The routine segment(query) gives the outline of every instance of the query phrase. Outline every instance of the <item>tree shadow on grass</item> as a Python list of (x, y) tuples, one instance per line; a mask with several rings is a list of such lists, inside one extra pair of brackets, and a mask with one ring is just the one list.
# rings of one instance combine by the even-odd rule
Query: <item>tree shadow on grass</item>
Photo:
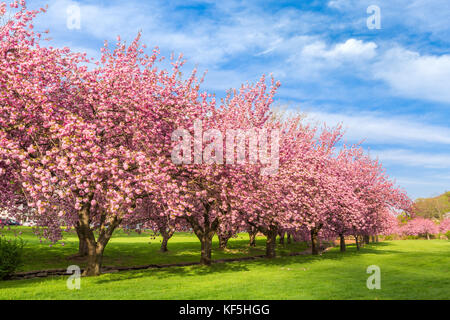
[[(191, 233), (177, 233), (175, 237), (169, 241), (169, 253), (160, 253), (160, 239), (147, 235), (127, 234), (122, 231), (118, 230), (106, 248), (103, 260), (105, 266), (111, 266), (122, 267), (155, 264), (164, 264), (186, 262), (195, 262), (200, 260), (200, 243)], [(48, 242), (40, 243), (30, 231), (26, 229), (24, 234), (30, 242), (25, 248), (24, 254), (27, 258), (24, 266), (20, 268), (18, 272), (65, 268), (69, 265), (77, 265), (83, 268), (86, 264), (86, 259), (73, 257), (78, 251), (78, 239), (73, 231), (65, 233), (64, 245), (54, 245), (50, 247)], [(216, 236), (213, 241), (213, 259), (221, 259), (234, 258), (264, 254), (265, 250), (265, 239), (261, 237), (256, 238), (256, 247), (248, 247), (248, 235), (239, 234), (237, 238), (230, 239), (227, 250), (219, 250), (218, 240)], [(294, 243), (284, 246), (278, 245), (279, 251), (285, 254), (290, 252), (303, 250), (304, 245), (300, 243)]]
[[(357, 255), (372, 254), (383, 255), (400, 253), (400, 251), (390, 250), (383, 249), (393, 244), (380, 242), (381, 243), (372, 243), (361, 248), (361, 251), (356, 251), (356, 245), (347, 245), (347, 252), (341, 253), (337, 247), (318, 256), (307, 254), (295, 256), (289, 256), (291, 248), (287, 248), (283, 246), (278, 246), (279, 257), (273, 259), (257, 258), (252, 260), (234, 261), (227, 261), (216, 263), (209, 267), (205, 267), (197, 265), (187, 267), (179, 266), (150, 269), (121, 271), (120, 272), (111, 274), (101, 281), (119, 281), (125, 279), (130, 276), (137, 277), (148, 276), (148, 272), (154, 273), (156, 277), (167, 277), (173, 275), (183, 274), (183, 276), (199, 276), (222, 272), (249, 271), (248, 266), (252, 265), (257, 266), (274, 266), (278, 267), (287, 266), (291, 264), (308, 263), (324, 260), (340, 260)], [(113, 256), (105, 256), (104, 265), (106, 267), (112, 262), (118, 262), (118, 259), (123, 259), (123, 263), (113, 263), (117, 267), (120, 265), (125, 266), (136, 265), (176, 263), (183, 262), (197, 262), (200, 257), (195, 244), (187, 248), (183, 242), (178, 244), (185, 250), (177, 250), (171, 253), (148, 252), (150, 259), (129, 261), (126, 256), (131, 254), (134, 248), (137, 244), (123, 245), (120, 247), (121, 251), (117, 252), (113, 249)], [(233, 245), (229, 250), (237, 250), (240, 252), (227, 254), (216, 249), (213, 254), (213, 260), (225, 260), (231, 258), (249, 257), (247, 252), (261, 253), (263, 247), (253, 248), (243, 248), (238, 245)], [(305, 249), (305, 244), (296, 243), (297, 247)], [(76, 260), (80, 266), (84, 265), (83, 260)], [(38, 279), (34, 279), (31, 281), (38, 281)]]
[[(389, 246), (396, 247), (392, 244), (388, 243), (369, 244), (357, 251), (354, 245), (348, 245), (345, 253), (339, 252), (339, 248), (334, 248), (317, 257), (310, 254), (295, 256), (284, 256), (271, 259), (263, 258), (236, 262), (214, 263), (210, 267), (200, 265), (181, 267), (168, 267), (156, 269), (125, 271), (103, 275), (97, 278), (89, 278), (89, 282), (94, 285), (99, 285), (143, 278), (166, 279), (173, 277), (200, 277), (199, 281), (202, 281), (201, 277), (217, 274), (234, 273), (239, 276), (238, 272), (257, 270), (260, 266), (282, 270), (291, 268), (295, 270), (299, 268), (313, 269), (316, 262), (331, 260), (345, 260), (354, 261), (351, 257), (359, 256), (363, 257), (371, 254), (382, 255), (397, 254), (415, 255), (419, 256), (425, 253), (419, 252), (408, 252), (389, 250)], [(394, 265), (390, 265), (389, 278), (391, 282), (395, 282), (402, 286), (402, 290), (407, 294), (408, 288), (405, 279), (414, 286), (428, 284), (440, 290), (443, 284), (439, 280), (442, 275), (442, 271), (435, 275), (426, 275), (415, 270), (402, 270), (406, 266), (397, 261), (393, 261)], [(9, 281), (0, 281), (0, 288), (21, 288), (37, 286), (45, 287), (47, 282), (56, 281), (65, 285), (68, 276)], [(361, 272), (359, 266), (350, 264), (344, 269), (339, 269), (345, 281), (336, 280), (336, 286), (348, 286), (347, 279), (352, 279), (353, 275)], [(429, 261), (434, 261), (442, 258), (442, 253), (427, 252), (425, 258)], [(383, 295), (386, 298), (395, 296), (395, 286)], [(318, 294), (317, 298), (324, 298)], [(388, 263), (389, 259), (382, 263)]]
[(215, 263), (210, 266), (204, 266), (198, 265), (186, 267), (168, 267), (157, 269), (148, 269), (136, 271), (122, 272), (115, 273), (107, 276), (102, 276), (93, 280), (97, 284), (101, 284), (126, 280), (153, 277), (157, 278), (158, 280), (180, 275), (184, 277), (189, 277), (204, 276), (219, 273), (221, 274), (245, 271), (250, 271), (247, 265), (234, 262), (232, 263)]
[(309, 254), (294, 256), (279, 256), (273, 259), (261, 258), (257, 258), (253, 260), (234, 261), (226, 262), (214, 263), (210, 266), (202, 266), (198, 265), (183, 267), (166, 267), (159, 269), (149, 269), (136, 271), (132, 271), (124, 273), (115, 273), (109, 277), (102, 277), (97, 279), (96, 283), (104, 283), (153, 276), (159, 279), (166, 278), (177, 275), (185, 277), (198, 276), (204, 276), (219, 273), (250, 271), (251, 266), (280, 267), (287, 267), (293, 264), (306, 264), (326, 260), (340, 260), (349, 258), (358, 255), (362, 255), (374, 253), (379, 254), (392, 254), (399, 253), (399, 251), (389, 250), (377, 250), (368, 246), (361, 248), (360, 251), (356, 251), (356, 246), (349, 245), (346, 252), (342, 253), (338, 251), (330, 252), (325, 252), (318, 256)]

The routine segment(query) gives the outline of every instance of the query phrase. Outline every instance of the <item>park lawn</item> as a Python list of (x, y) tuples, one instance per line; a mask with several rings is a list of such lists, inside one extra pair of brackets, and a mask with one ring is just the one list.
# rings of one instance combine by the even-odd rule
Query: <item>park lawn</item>
[[(134, 232), (126, 233), (119, 228), (114, 234), (105, 249), (103, 261), (103, 266), (135, 266), (153, 264), (166, 264), (184, 262), (196, 262), (200, 260), (200, 252), (201, 246), (197, 237), (191, 233), (176, 233), (169, 241), (168, 246), (169, 252), (160, 253), (161, 237), (155, 236), (151, 231), (139, 234)], [(23, 239), (26, 243), (24, 250), (25, 264), (17, 271), (29, 271), (62, 268), (66, 268), (70, 265), (77, 265), (84, 267), (87, 259), (71, 258), (78, 250), (78, 239), (74, 231), (63, 233), (64, 238), (59, 243), (51, 245), (50, 241), (40, 241), (30, 227), (12, 227), (8, 229), (0, 229), (0, 236), (4, 235), (9, 240), (17, 236)], [(213, 240), (213, 246), (212, 259), (219, 259), (261, 255), (265, 254), (265, 237), (256, 237), (256, 248), (248, 247), (249, 239), (248, 234), (238, 234), (236, 238), (230, 239), (227, 250), (218, 250), (219, 242), (216, 235)], [(291, 252), (301, 252), (308, 248), (303, 241), (284, 246), (278, 245), (279, 255), (285, 255)]]
[[(238, 299), (450, 299), (450, 240), (400, 240), (367, 245), (358, 252), (350, 245), (346, 253), (340, 253), (336, 247), (320, 256), (307, 255), (290, 257), (285, 256), (270, 260), (262, 259), (250, 261), (214, 264), (210, 267), (194, 266), (157, 269), (106, 274), (93, 278), (81, 278), (81, 290), (68, 290), (66, 286), (67, 277), (42, 278), (30, 280), (0, 281), (0, 299)], [(369, 276), (366, 272), (368, 265), (378, 265), (381, 270), (381, 290), (368, 290), (365, 282)]]

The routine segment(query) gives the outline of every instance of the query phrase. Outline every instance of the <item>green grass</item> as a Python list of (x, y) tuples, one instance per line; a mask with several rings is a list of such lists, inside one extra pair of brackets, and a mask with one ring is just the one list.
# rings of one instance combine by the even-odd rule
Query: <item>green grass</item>
[[(104, 251), (103, 266), (133, 266), (153, 264), (164, 264), (182, 262), (195, 262), (200, 260), (200, 243), (197, 237), (190, 233), (176, 233), (169, 241), (168, 246), (169, 252), (160, 253), (161, 238), (153, 236), (151, 232), (139, 234), (133, 232), (128, 234), (121, 230), (117, 230)], [(78, 239), (75, 232), (64, 233), (64, 238), (60, 243), (50, 246), (50, 242), (46, 241), (41, 242), (33, 233), (30, 227), (12, 227), (9, 231), (0, 229), (0, 233), (11, 239), (16, 234), (26, 241), (24, 252), (26, 264), (17, 271), (28, 271), (61, 268), (66, 268), (73, 263), (83, 267), (86, 259), (70, 258), (78, 251)], [(213, 246), (212, 259), (233, 258), (265, 254), (265, 237), (257, 237), (256, 242), (257, 246), (253, 249), (248, 246), (249, 239), (247, 234), (238, 234), (237, 238), (230, 239), (228, 249), (224, 250), (218, 250), (219, 243), (216, 236), (213, 240)], [(278, 251), (281, 256), (291, 252), (304, 251), (307, 247), (305, 243), (299, 242), (285, 247), (278, 245)]]
[[(0, 281), (0, 299), (450, 299), (450, 240), (404, 240), (400, 241), (389, 241), (367, 245), (358, 252), (350, 245), (347, 252), (342, 255), (336, 247), (320, 256), (284, 256), (271, 260), (262, 259), (251, 261), (215, 264), (210, 267), (197, 266), (168, 268), (107, 274), (93, 278), (82, 278), (80, 290), (68, 290), (66, 286), (67, 277), (42, 278), (29, 280)], [(198, 257), (196, 240), (194, 236), (187, 234), (179, 234), (168, 244), (172, 252), (165, 256), (157, 251), (160, 243), (157, 239), (149, 241), (148, 237), (118, 234), (113, 239), (105, 260), (110, 264), (116, 262), (140, 264), (157, 261), (162, 262), (195, 261)], [(32, 269), (40, 265), (45, 265), (40, 256), (52, 257), (56, 254), (64, 256), (72, 254), (76, 244), (67, 243), (63, 248), (51, 248), (29, 242), (29, 249), (34, 252), (32, 261), (25, 268)], [(231, 240), (231, 250), (227, 252), (214, 251), (214, 258), (226, 257), (248, 254), (246, 235), (241, 235), (236, 239)], [(369, 290), (366, 286), (366, 281), (369, 275), (365, 271), (369, 265), (378, 265), (381, 270), (381, 290)], [(263, 249), (263, 239), (258, 239), (258, 248), (251, 252), (257, 254)], [(56, 264), (69, 265), (67, 261), (59, 262), (51, 261)], [(123, 258), (118, 252), (123, 247)]]

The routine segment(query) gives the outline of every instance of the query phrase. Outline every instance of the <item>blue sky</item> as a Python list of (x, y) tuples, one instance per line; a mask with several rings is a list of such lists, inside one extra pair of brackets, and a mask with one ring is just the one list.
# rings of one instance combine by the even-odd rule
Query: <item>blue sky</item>
[[(263, 74), (271, 74), (282, 83), (274, 105), (306, 113), (307, 121), (322, 122), (332, 125), (342, 122), (347, 130), (346, 141), (350, 143), (364, 140), (364, 145), (374, 157), (379, 157), (390, 175), (414, 198), (433, 196), (450, 189), (450, 23), (450, 2), (446, 0), (355, 1), (351, 0), (307, 1), (166, 1), (108, 1), (30, 0), (27, 5), (34, 8), (49, 3), (49, 13), (38, 18), (35, 28), (42, 31), (49, 28), (54, 46), (68, 46), (76, 50), (87, 52), (89, 56), (98, 57), (104, 40), (115, 41), (117, 35), (121, 35), (123, 39), (132, 40), (140, 29), (143, 33), (143, 42), (150, 47), (158, 46), (164, 56), (183, 53), (188, 62), (185, 70), (189, 71), (196, 66), (201, 72), (208, 71), (203, 88), (222, 97), (226, 90), (248, 81), (254, 82)], [(368, 29), (366, 21), (370, 15), (366, 11), (370, 5), (377, 5), (381, 11), (381, 29)], [(67, 24), (67, 8), (77, 4), (80, 9), (80, 29), (68, 29)]]

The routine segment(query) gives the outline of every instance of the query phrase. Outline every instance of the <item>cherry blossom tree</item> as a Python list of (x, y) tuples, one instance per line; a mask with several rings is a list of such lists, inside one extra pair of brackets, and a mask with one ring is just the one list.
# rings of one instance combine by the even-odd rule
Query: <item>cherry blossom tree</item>
[(305, 227), (309, 231), (313, 254), (319, 254), (319, 249), (318, 241), (321, 230), (326, 227), (327, 222), (337, 209), (338, 198), (346, 196), (344, 192), (340, 192), (345, 185), (339, 184), (338, 176), (334, 174), (334, 170), (333, 163), (335, 147), (338, 142), (341, 138), (343, 133), (340, 127), (329, 129), (325, 127), (320, 134), (317, 141), (309, 140), (307, 149), (298, 153), (291, 163), (290, 162), (286, 172), (288, 190), (289, 194), (289, 211), (295, 214), (290, 220), (291, 226), (302, 232), (301, 227)]
[(411, 219), (405, 226), (404, 225), (402, 230), (405, 235), (416, 236), (421, 236), (425, 237), (429, 240), (430, 239), (430, 235), (435, 234), (439, 232), (439, 228), (438, 227), (432, 220), (419, 217), (415, 217), (417, 218)]
[(450, 219), (448, 218), (443, 220), (442, 220), (439, 225), (439, 230), (441, 233), (445, 233), (449, 231), (450, 231)]
[[(179, 164), (177, 171), (173, 172), (172, 177), (177, 181), (178, 189), (173, 198), (174, 203), (172, 207), (181, 208), (174, 214), (187, 220), (202, 244), (201, 257), (201, 263), (208, 266), (211, 262), (212, 237), (219, 231), (221, 238), (229, 237), (246, 224), (240, 215), (236, 196), (246, 189), (246, 184), (255, 174), (259, 175), (264, 165), (250, 162), (250, 151), (242, 157), (234, 153), (236, 147), (234, 139), (239, 139), (240, 131), (245, 135), (245, 131), (250, 130), (250, 137), (244, 137), (244, 152), (247, 148), (245, 142), (249, 139), (253, 139), (252, 133), (257, 134), (258, 130), (263, 128), (270, 114), (270, 108), (276, 89), (279, 85), (272, 80), (271, 87), (267, 89), (266, 78), (262, 77), (257, 83), (244, 85), (238, 90), (231, 90), (217, 107), (215, 99), (211, 100), (209, 105), (204, 105), (202, 116), (192, 120), (192, 124), (181, 129), (194, 136), (194, 141), (187, 141), (188, 150), (194, 149), (194, 155), (189, 154), (187, 163)], [(198, 124), (199, 120), (201, 128), (197, 128), (197, 134), (194, 130)]]
[(176, 185), (170, 182), (169, 170), (173, 164), (168, 151), (173, 146), (169, 134), (183, 124), (183, 118), (196, 116), (200, 97), (195, 72), (186, 80), (180, 80), (179, 75), (182, 61), (174, 61), (172, 73), (156, 68), (157, 50), (150, 56), (145, 55), (138, 36), (128, 48), (118, 39), (115, 50), (109, 50), (107, 44), (103, 49), (101, 60), (90, 70), (82, 64), (90, 62), (81, 54), (72, 54), (68, 48), (60, 49), (41, 47), (39, 43), (40, 35), (31, 31), (32, 20), (38, 11), (27, 11), (23, 1), (22, 7), (13, 20), (3, 27), (0, 35), (2, 39), (0, 53), (5, 58), (1, 63), (0, 93), (3, 103), (0, 107), (0, 159), (22, 191), (29, 205), (34, 208), (34, 221), (43, 228), (43, 236), (54, 241), (61, 239), (61, 226), (74, 226), (88, 248), (88, 263), (84, 275), (99, 275), (104, 249), (114, 231), (121, 223), (125, 215), (134, 212), (145, 197), (170, 194)]
[(355, 237), (358, 249), (363, 235), (366, 239), (367, 243), (370, 235), (382, 234), (385, 228), (390, 227), (386, 223), (393, 222), (387, 218), (386, 212), (393, 212), (396, 210), (410, 210), (412, 202), (407, 196), (405, 192), (396, 186), (394, 182), (390, 180), (382, 167), (380, 162), (376, 160), (372, 160), (361, 148), (353, 148), (350, 154), (353, 160), (349, 161), (352, 168), (350, 172), (354, 177), (347, 180), (351, 186), (356, 200), (352, 207), (357, 209), (345, 223), (349, 227), (350, 233)]

